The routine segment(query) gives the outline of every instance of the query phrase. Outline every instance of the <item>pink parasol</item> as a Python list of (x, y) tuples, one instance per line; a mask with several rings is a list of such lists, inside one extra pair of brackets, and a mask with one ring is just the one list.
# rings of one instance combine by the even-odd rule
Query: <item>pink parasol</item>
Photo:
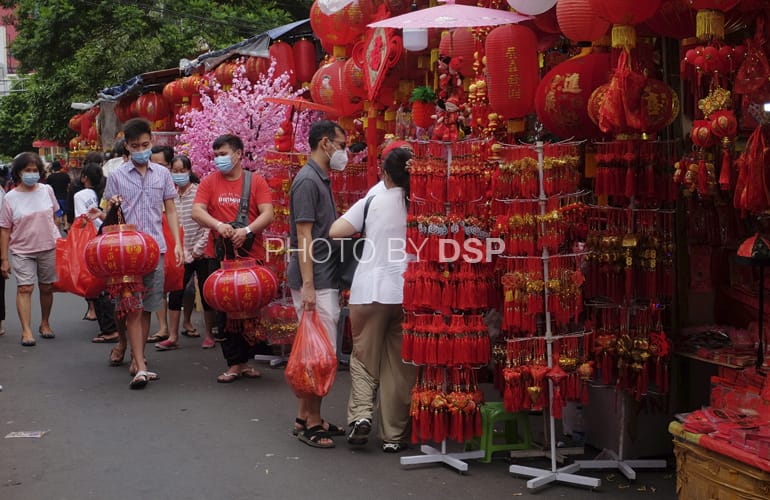
[(419, 10), (369, 24), (369, 28), (448, 28), (486, 26), (493, 26), (509, 24), (513, 24), (532, 19), (528, 16), (502, 10), (454, 4), (454, 0), (444, 0), (444, 5)]

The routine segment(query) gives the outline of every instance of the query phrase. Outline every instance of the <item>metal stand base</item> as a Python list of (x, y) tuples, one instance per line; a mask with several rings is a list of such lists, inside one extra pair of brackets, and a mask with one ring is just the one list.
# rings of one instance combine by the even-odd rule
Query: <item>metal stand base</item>
[(509, 469), (509, 473), (520, 475), (534, 477), (526, 482), (528, 489), (536, 489), (554, 482), (561, 482), (569, 484), (584, 486), (591, 488), (598, 488), (601, 484), (601, 479), (582, 476), (573, 474), (581, 468), (576, 464), (572, 464), (556, 470), (555, 472), (548, 470), (516, 465), (511, 465)]
[[(510, 454), (511, 458), (530, 458), (545, 457), (549, 459), (551, 458), (551, 454), (550, 450), (541, 444), (533, 443), (533, 448), (529, 450), (511, 451)], [(574, 447), (568, 447), (556, 448), (556, 453), (555, 457), (557, 462), (561, 464), (565, 462), (569, 455), (584, 455), (584, 446), (576, 446)]]
[(574, 463), (581, 469), (618, 469), (628, 480), (636, 480), (636, 473), (634, 469), (665, 469), (668, 465), (665, 460), (622, 460), (617, 453), (611, 450), (605, 449), (593, 460), (579, 460)]
[(457, 453), (446, 453), (446, 448), (445, 443), (442, 443), (442, 451), (428, 445), (422, 445), (419, 450), (425, 455), (417, 456), (402, 457), (400, 460), (400, 465), (412, 465), (434, 463), (443, 463), (461, 472), (468, 471), (468, 464), (463, 461), (464, 460), (483, 458), (485, 455), (484, 450), (479, 450)]

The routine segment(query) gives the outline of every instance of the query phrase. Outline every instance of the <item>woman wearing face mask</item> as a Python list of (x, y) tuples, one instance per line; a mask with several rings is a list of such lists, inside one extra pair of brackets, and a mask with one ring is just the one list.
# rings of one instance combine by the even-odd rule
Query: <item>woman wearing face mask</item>
[(6, 195), (0, 215), (0, 272), (7, 280), (12, 268), (17, 281), (16, 303), (22, 330), (21, 342), (23, 346), (34, 346), (36, 342), (31, 329), (31, 296), (36, 279), (39, 285), (41, 312), (41, 321), (38, 331), (42, 338), (54, 338), (49, 321), (53, 301), (52, 284), (57, 278), (55, 266), (55, 247), (59, 232), (56, 226), (54, 216), (59, 207), (52, 188), (38, 182), (43, 172), (43, 163), (38, 154), (27, 152), (19, 155), (14, 159), (11, 174), (17, 187)]
[[(199, 291), (203, 306), (206, 335), (200, 347), (207, 349), (213, 348), (215, 344), (212, 328), (215, 323), (215, 313), (206, 302), (202, 290), (205, 278), (216, 268), (216, 262), (206, 251), (210, 231), (200, 225), (191, 218), (193, 202), (198, 191), (199, 178), (193, 174), (190, 159), (183, 154), (173, 158), (170, 165), (171, 175), (179, 193), (178, 197), (174, 200), (184, 235), (184, 250), (185, 266), (182, 290), (172, 291), (169, 296), (169, 314), (170, 330), (168, 339), (155, 344), (155, 348), (160, 351), (172, 350), (178, 348), (180, 316), (185, 296), (184, 292), (193, 276), (197, 274)], [(191, 323), (191, 316), (193, 305), (192, 301), (184, 304), (184, 320), (182, 324), (183, 332), (192, 337), (195, 329)]]

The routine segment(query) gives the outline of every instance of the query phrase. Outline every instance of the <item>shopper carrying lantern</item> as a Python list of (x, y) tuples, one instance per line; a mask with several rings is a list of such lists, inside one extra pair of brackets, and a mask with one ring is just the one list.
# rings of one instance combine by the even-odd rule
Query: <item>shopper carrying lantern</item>
[[(201, 226), (211, 229), (206, 254), (216, 256), (217, 260), (238, 256), (254, 258), (259, 264), (267, 259), (261, 233), (274, 219), (271, 191), (264, 178), (243, 168), (244, 145), (241, 139), (235, 135), (227, 134), (216, 138), (213, 144), (214, 161), (217, 171), (204, 178), (198, 188), (192, 207), (192, 220)], [(247, 361), (255, 355), (258, 344), (252, 346), (241, 332), (229, 331), (223, 321), (218, 321), (219, 332), (224, 338), (221, 345), (228, 369), (217, 377), (218, 383), (230, 383), (241, 377), (255, 378), (260, 376), (259, 371), (249, 366)], [(247, 174), (250, 177), (246, 222), (243, 227), (236, 227)], [(208, 275), (197, 277), (202, 283), (214, 269), (210, 269)], [(211, 335), (207, 325), (207, 335)]]
[[(294, 304), (300, 320), (304, 311), (316, 310), (332, 346), (336, 346), (337, 327), (339, 316), (338, 264), (340, 260), (340, 245), (329, 240), (329, 230), (336, 217), (336, 207), (330, 183), (329, 170), (344, 170), (348, 159), (346, 148), (346, 132), (337, 124), (326, 119), (312, 124), (309, 134), (310, 157), (292, 182), (290, 193), (290, 259), (287, 274)], [(322, 397), (299, 398), (298, 415), (295, 421), (295, 431), (299, 439), (310, 446), (322, 448), (331, 448), (335, 446), (332, 435), (345, 435), (345, 430), (322, 420), (321, 415)]]
[(331, 238), (344, 238), (365, 230), (365, 239), (360, 262), (353, 277), (349, 303), (353, 345), (350, 363), (351, 391), (348, 406), (348, 419), (350, 427), (347, 439), (351, 445), (366, 445), (371, 428), (377, 392), (379, 386), (378, 419), (383, 451), (395, 453), (406, 447), (409, 434), (411, 388), (416, 377), (416, 367), (401, 361), (404, 274), (407, 266), (407, 258), (404, 252), (406, 240), (406, 223), (409, 192), (409, 176), (407, 165), (413, 155), (408, 150), (398, 147), (391, 150), (384, 159), (381, 174), (384, 189), (373, 190), (355, 204), (331, 226)]
[[(111, 351), (110, 362), (114, 365), (121, 365), (127, 345), (125, 336), (131, 348), (132, 361), (129, 370), (132, 376), (130, 388), (137, 389), (145, 387), (149, 381), (158, 378), (157, 374), (148, 371), (144, 354), (146, 341), (149, 335), (151, 313), (160, 309), (164, 286), (164, 258), (174, 258), (176, 265), (182, 266), (184, 259), (176, 208), (174, 203), (177, 193), (169, 169), (150, 161), (152, 144), (151, 125), (147, 120), (136, 118), (124, 123), (124, 136), (130, 159), (113, 172), (107, 179), (104, 197), (111, 206), (120, 205), (126, 223), (135, 225), (136, 230), (147, 234), (157, 243), (161, 256), (155, 270), (143, 276), (144, 294), (141, 298), (141, 310), (127, 310), (125, 317), (125, 335), (121, 334), (118, 345)], [(165, 256), (166, 246), (162, 226), (162, 216), (164, 208), (175, 243), (174, 256)]]
[(41, 159), (36, 153), (26, 152), (18, 155), (13, 161), (11, 173), (16, 188), (6, 194), (0, 215), (0, 272), (5, 280), (9, 277), (12, 269), (17, 281), (16, 303), (22, 330), (21, 345), (34, 346), (36, 342), (31, 329), (31, 296), (36, 279), (39, 286), (41, 313), (41, 321), (38, 331), (42, 338), (51, 339), (55, 337), (49, 323), (49, 319), (53, 301), (53, 284), (57, 278), (55, 266), (55, 247), (59, 232), (55, 222), (55, 213), (60, 209), (51, 186), (39, 183), (44, 167)]

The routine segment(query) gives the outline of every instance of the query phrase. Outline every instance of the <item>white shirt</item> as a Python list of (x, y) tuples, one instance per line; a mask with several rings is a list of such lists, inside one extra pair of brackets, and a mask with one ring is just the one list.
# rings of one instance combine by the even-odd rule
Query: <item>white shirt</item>
[[(90, 188), (85, 188), (74, 194), (74, 213), (75, 217), (79, 217), (81, 215), (87, 215), (91, 207), (99, 207), (99, 202), (97, 196), (94, 190)], [(93, 219), (94, 227), (98, 230), (102, 224), (102, 222), (98, 217)]]
[(366, 237), (362, 253), (361, 260), (357, 266), (351, 287), (349, 303), (354, 304), (369, 304), (375, 302), (383, 304), (401, 304), (403, 300), (404, 273), (411, 258), (406, 253), (406, 224), (407, 212), (404, 202), (404, 190), (398, 187), (387, 189), (380, 183), (370, 190), (367, 196), (355, 203), (342, 217), (360, 231), (364, 225), (364, 211), (366, 200), (374, 194), (368, 210), (365, 227)]

